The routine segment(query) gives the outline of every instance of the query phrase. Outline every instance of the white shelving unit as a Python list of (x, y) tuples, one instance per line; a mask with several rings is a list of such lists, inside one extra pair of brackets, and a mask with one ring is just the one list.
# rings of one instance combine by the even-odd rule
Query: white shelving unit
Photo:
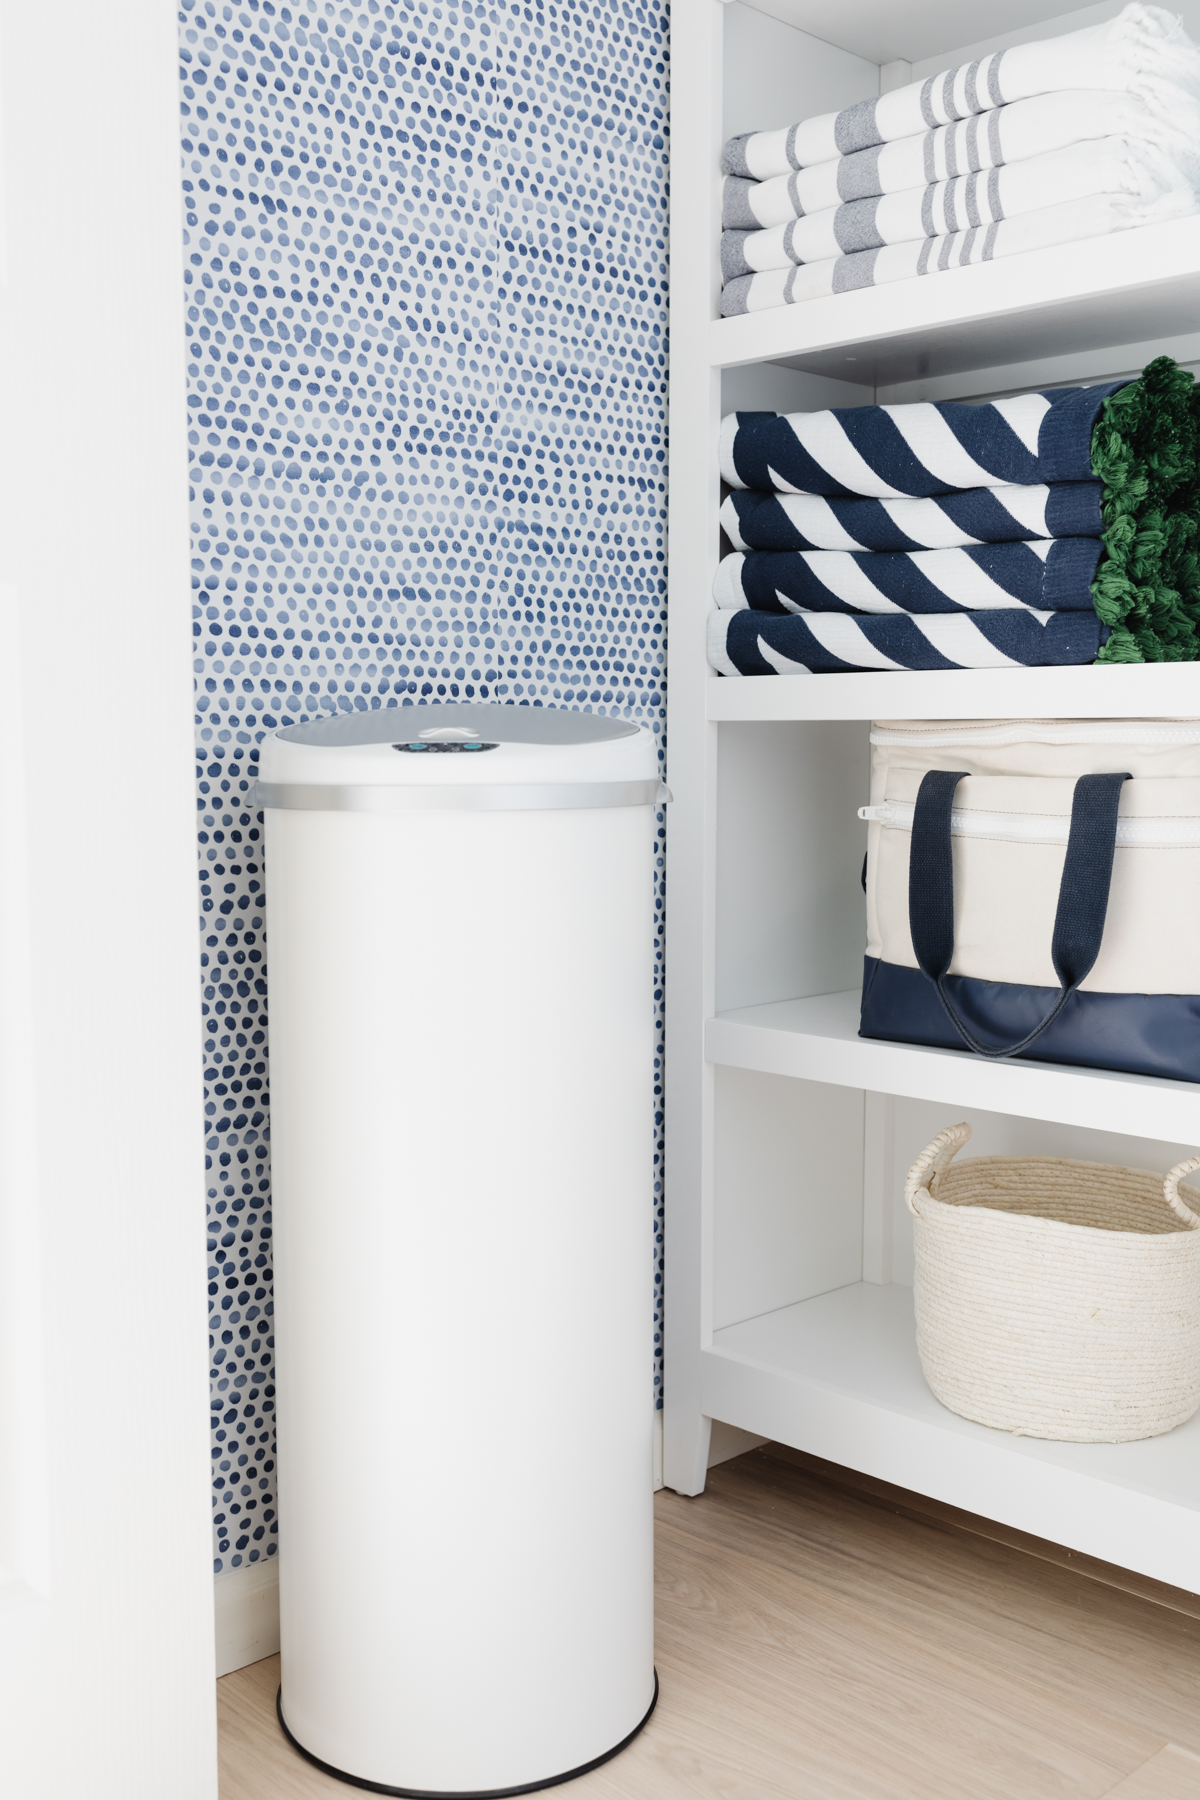
[[(1132, 373), (1165, 349), (1184, 363), (1200, 363), (1200, 218), (731, 321), (718, 318), (719, 153), (726, 136), (831, 110), (1006, 43), (1071, 29), (1113, 15), (1120, 1), (1030, 25), (1024, 0), (985, 0), (969, 14), (980, 44), (958, 46), (951, 0), (691, 0), (675, 12), (673, 40), (671, 471), (668, 880), (671, 929), (668, 969), (665, 1483), (685, 1494), (704, 1487), (712, 1420), (778, 1440), (1196, 1592), (1200, 1585), (1200, 1418), (1163, 1438), (1122, 1446), (1049, 1445), (963, 1422), (932, 1399), (916, 1360), (911, 1308), (912, 1244), (901, 1196), (904, 1170), (936, 1129), (965, 1116), (976, 1129), (971, 1151), (1068, 1155), (1164, 1169), (1200, 1144), (1200, 1086), (1014, 1060), (988, 1064), (969, 1055), (859, 1039), (856, 1021), (864, 929), (861, 876), (870, 719), (1200, 716), (1200, 665), (718, 679), (705, 661), (704, 627), (719, 550), (717, 429), (722, 412), (738, 407), (791, 410), (886, 400), (965, 398)], [(1191, 0), (1184, 22), (1200, 37), (1200, 0)]]

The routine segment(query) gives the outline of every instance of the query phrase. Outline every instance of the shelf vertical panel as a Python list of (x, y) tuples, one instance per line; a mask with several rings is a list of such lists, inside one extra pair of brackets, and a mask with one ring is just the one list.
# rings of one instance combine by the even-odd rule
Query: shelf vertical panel
[(721, 121), (723, 7), (718, 0), (694, 0), (672, 35), (670, 445), (667, 734), (672, 805), (667, 809), (667, 885), (665, 1230), (668, 1258), (665, 1301), (664, 1482), (683, 1494), (697, 1493), (705, 1483), (709, 1429), (700, 1407), (701, 1349), (710, 1339), (713, 1075), (704, 1058), (704, 1024), (713, 1009), (716, 769), (717, 730), (706, 718), (707, 660), (703, 622), (717, 554), (719, 375), (708, 364), (708, 334), (720, 288), (716, 253), (720, 215), (720, 181), (712, 151)]

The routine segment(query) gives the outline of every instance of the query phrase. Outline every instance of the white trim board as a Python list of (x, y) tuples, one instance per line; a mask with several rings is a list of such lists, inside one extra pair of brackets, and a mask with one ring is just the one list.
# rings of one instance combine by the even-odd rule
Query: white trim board
[(216, 1648), (216, 1672), (217, 1678), (277, 1653), (280, 1647), (278, 1578), (278, 1557), (219, 1574), (214, 1580), (214, 1613)]

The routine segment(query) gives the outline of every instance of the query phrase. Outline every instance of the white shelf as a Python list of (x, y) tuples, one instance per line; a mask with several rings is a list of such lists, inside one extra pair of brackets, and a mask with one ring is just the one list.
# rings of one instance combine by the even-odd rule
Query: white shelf
[(1012, 1436), (958, 1418), (935, 1401), (922, 1376), (916, 1351), (910, 1289), (859, 1283), (723, 1329), (702, 1354), (701, 1402), (706, 1415), (974, 1512), (1191, 1591), (1200, 1590), (1200, 1415), (1163, 1437), (1122, 1445), (1070, 1445)]
[(1200, 215), (1028, 253), (994, 262), (712, 322), (708, 354), (715, 369), (768, 361), (857, 382), (885, 385), (1193, 332), (1200, 309)]
[(859, 1038), (858, 1033), (860, 994), (853, 990), (725, 1012), (708, 1021), (705, 1036), (706, 1061), (726, 1066), (938, 1102), (954, 1108), (977, 1108), (1178, 1143), (1200, 1144), (1200, 1085), (1019, 1059), (987, 1060), (965, 1051), (943, 1050)]
[(752, 677), (711, 676), (708, 686), (708, 719), (720, 721), (841, 720), (860, 719), (1181, 717), (1200, 715), (1200, 663), (1179, 663), (985, 670), (858, 673)]
[[(1059, 1446), (1014, 1439), (956, 1419), (931, 1399), (917, 1366), (908, 1293), (853, 1284), (774, 1313), (779, 1302), (888, 1269), (897, 1180), (920, 1114), (975, 1119), (1014, 1152), (1048, 1142), (1062, 1154), (1112, 1156), (1111, 1132), (1153, 1144), (1200, 1145), (1200, 1085), (859, 1039), (857, 991), (717, 1013), (718, 995), (804, 994), (857, 979), (862, 926), (856, 894), (863, 831), (848, 828), (866, 774), (864, 722), (874, 719), (1200, 718), (1200, 664), (716, 679), (707, 663), (702, 626), (717, 565), (720, 415), (726, 404), (806, 410), (865, 401), (966, 399), (1129, 374), (1165, 350), (1185, 364), (1200, 357), (1200, 216), (750, 316), (717, 321), (720, 147), (730, 133), (842, 108), (879, 85), (871, 65), (929, 58), (915, 77), (981, 54), (953, 49), (959, 33), (1045, 35), (1028, 0), (984, 0), (968, 15), (949, 1), (752, 0), (725, 8), (710, 1), (681, 11), (673, 41), (669, 743), (675, 805), (667, 811), (671, 952), (667, 962), (666, 1237), (671, 1304), (666, 1321), (664, 1472), (667, 1485), (690, 1495), (704, 1487), (714, 1417), (1183, 1587), (1200, 1591), (1200, 1421), (1162, 1439), (1128, 1446)], [(712, 1318), (745, 1320), (711, 1334)]]

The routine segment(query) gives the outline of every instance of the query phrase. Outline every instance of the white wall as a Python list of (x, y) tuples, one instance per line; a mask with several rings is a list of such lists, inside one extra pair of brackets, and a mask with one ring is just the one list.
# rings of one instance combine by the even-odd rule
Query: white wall
[(739, 0), (732, 0), (725, 10), (724, 136), (787, 126), (807, 116), (851, 105), (878, 90), (878, 65), (803, 32), (799, 32)]
[[(0, 580), (10, 589), (1, 666), (6, 713), (24, 712), (25, 769), (7, 759), (0, 801), (7, 887), (2, 905), (10, 979), (0, 1013), (0, 1070), (23, 1075), (22, 1104), (5, 1119), (0, 1256), (20, 1284), (20, 1339), (8, 1332), (0, 1376), (0, 1462), (9, 1468), (7, 1575), (0, 1613), (0, 1792), (20, 1800), (216, 1800), (212, 1598), (207, 1525), (207, 1416), (200, 1068), (196, 988), (184, 403), (176, 171), (173, 17), (157, 0), (124, 0), (119, 9), (66, 0), (61, 7), (8, 6), (0, 23), (1, 182), (7, 251), (0, 292), (5, 427), (0, 454)], [(26, 975), (26, 1016), (10, 1003), (17, 956)], [(19, 873), (20, 808), (26, 812), (24, 874)]]

